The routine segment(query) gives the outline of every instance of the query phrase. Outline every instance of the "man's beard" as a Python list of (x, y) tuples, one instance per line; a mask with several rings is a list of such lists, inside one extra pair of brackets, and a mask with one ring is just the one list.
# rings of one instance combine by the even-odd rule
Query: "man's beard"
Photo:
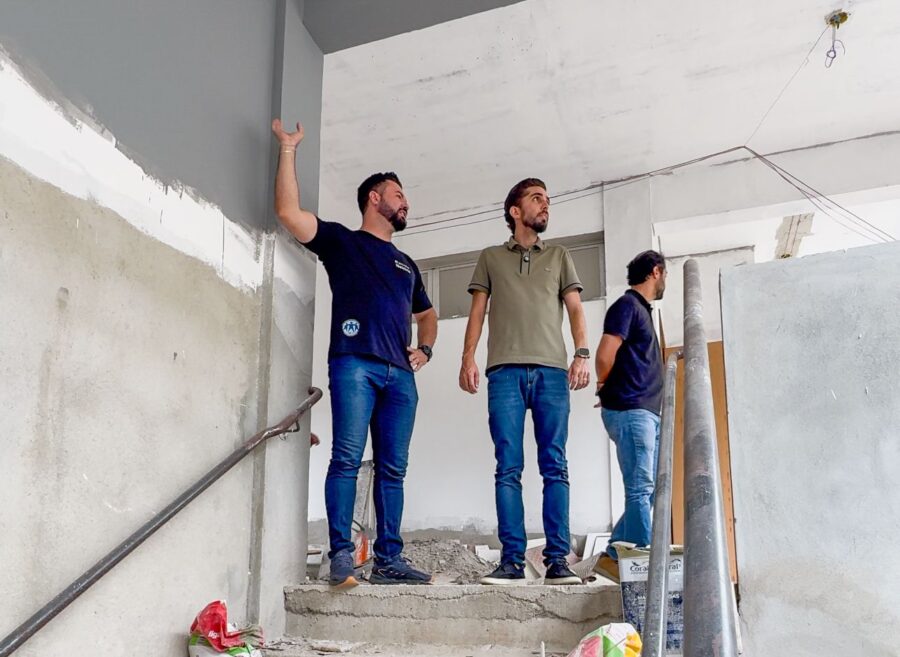
[(407, 225), (407, 219), (406, 215), (408, 211), (406, 208), (400, 207), (395, 211), (383, 200), (379, 203), (378, 210), (379, 214), (386, 218), (393, 228), (395, 232), (399, 232), (405, 229)]
[(655, 300), (662, 300), (664, 295), (665, 287), (665, 283), (661, 281), (657, 285), (655, 291)]
[(393, 227), (395, 232), (399, 232), (405, 229), (407, 225), (407, 221), (405, 216), (400, 216), (401, 210), (399, 210), (387, 218)]
[(545, 215), (539, 215), (525, 222), (525, 226), (531, 229), (538, 234), (542, 233), (546, 230), (549, 221), (549, 217)]

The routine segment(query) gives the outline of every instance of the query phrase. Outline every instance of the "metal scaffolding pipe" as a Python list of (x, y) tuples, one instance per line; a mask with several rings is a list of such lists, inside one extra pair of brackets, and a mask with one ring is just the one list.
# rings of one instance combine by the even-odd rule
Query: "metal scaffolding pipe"
[(707, 342), (703, 321), (703, 305), (699, 266), (696, 260), (690, 259), (684, 264), (685, 422), (684, 438), (685, 544), (684, 634), (683, 657), (736, 657), (738, 653), (735, 619), (733, 612), (721, 484), (717, 447)]
[(655, 481), (651, 547), (649, 563), (647, 598), (642, 640), (644, 657), (662, 657), (666, 654), (667, 620), (668, 573), (671, 534), (672, 484), (672, 470), (675, 420), (676, 374), (678, 361), (681, 357), (681, 352), (671, 354), (667, 360), (665, 373), (657, 472)]
[(6, 657), (12, 653), (146, 540), (180, 511), (261, 444), (270, 438), (289, 432), (299, 430), (299, 419), (323, 396), (319, 388), (310, 388), (308, 397), (298, 408), (280, 422), (255, 434), (171, 503), (147, 522), (12, 632), (0, 641), (0, 657)]

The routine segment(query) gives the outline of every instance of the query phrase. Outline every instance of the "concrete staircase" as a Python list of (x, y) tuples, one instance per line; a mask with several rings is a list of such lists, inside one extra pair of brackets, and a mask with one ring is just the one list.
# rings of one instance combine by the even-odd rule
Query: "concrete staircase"
[(348, 642), (362, 645), (343, 645), (341, 651), (350, 654), (379, 654), (383, 657), (412, 655), (427, 656), (435, 655), (513, 657), (540, 654), (541, 641), (545, 643), (547, 654), (567, 654), (585, 634), (604, 624), (622, 620), (619, 587), (600, 577), (593, 582), (580, 586), (549, 586), (538, 584), (498, 587), (444, 584), (424, 586), (375, 586), (364, 584), (348, 592), (335, 592), (320, 583), (292, 586), (285, 588), (285, 606), (288, 613), (287, 634), (295, 640), (269, 652), (269, 657), (303, 657), (340, 651), (334, 649), (315, 650), (316, 641)]

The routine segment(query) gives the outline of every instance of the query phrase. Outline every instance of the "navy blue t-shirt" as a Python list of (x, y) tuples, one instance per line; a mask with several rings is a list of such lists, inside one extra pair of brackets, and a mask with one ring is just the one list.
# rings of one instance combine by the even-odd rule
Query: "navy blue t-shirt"
[(660, 415), (663, 390), (663, 363), (658, 341), (652, 320), (652, 308), (645, 298), (634, 290), (628, 290), (622, 297), (612, 304), (605, 316), (603, 333), (620, 337), (624, 341), (617, 352), (612, 370), (600, 392), (601, 406), (611, 410), (644, 409)]
[(318, 255), (326, 270), (333, 295), (329, 359), (344, 354), (352, 354), (372, 356), (412, 372), (406, 349), (411, 341), (411, 315), (433, 307), (427, 295), (418, 269), (414, 261), (392, 244), (364, 231), (353, 231), (338, 223), (319, 220), (316, 236), (304, 246)]

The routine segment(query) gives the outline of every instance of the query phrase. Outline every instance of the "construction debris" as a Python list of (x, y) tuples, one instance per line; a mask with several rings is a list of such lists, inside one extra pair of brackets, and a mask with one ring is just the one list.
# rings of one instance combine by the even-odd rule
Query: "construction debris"
[(481, 577), (493, 570), (496, 564), (481, 558), (469, 550), (458, 541), (433, 539), (419, 539), (408, 541), (403, 553), (417, 568), (433, 574), (435, 583), (471, 584), (478, 582)]

